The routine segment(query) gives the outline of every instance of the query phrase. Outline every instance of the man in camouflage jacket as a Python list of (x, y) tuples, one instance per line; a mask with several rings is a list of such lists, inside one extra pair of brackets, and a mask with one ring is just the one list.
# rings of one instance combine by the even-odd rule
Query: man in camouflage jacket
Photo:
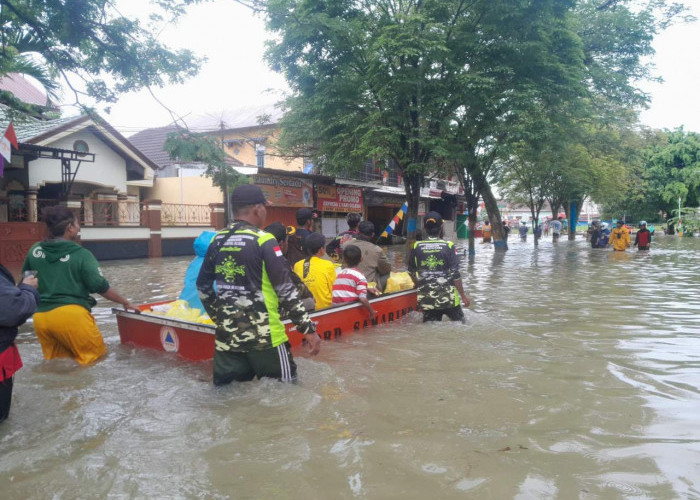
[(448, 315), (452, 321), (464, 321), (464, 314), (461, 307), (460, 298), (468, 308), (470, 301), (464, 291), (459, 270), (459, 262), (453, 242), (441, 240), (442, 218), (437, 212), (428, 212), (425, 216), (424, 226), (428, 239), (416, 242), (411, 252), (408, 264), (408, 270), (417, 286), (417, 294), (418, 306), (423, 312), (423, 321), (441, 321), (444, 313)]
[(202, 303), (216, 326), (213, 382), (217, 385), (266, 377), (276, 378), (282, 381), (296, 381), (296, 365), (292, 357), (285, 328), (280, 319), (279, 307), (283, 307), (299, 331), (305, 335), (311, 354), (316, 354), (320, 347), (320, 339), (315, 332), (315, 327), (302, 304), (290, 275), (289, 267), (274, 236), (260, 229), (265, 223), (266, 201), (260, 188), (254, 185), (243, 185), (235, 188), (230, 198), (235, 220), (229, 229), (218, 232), (209, 247), (197, 280), (197, 286)]

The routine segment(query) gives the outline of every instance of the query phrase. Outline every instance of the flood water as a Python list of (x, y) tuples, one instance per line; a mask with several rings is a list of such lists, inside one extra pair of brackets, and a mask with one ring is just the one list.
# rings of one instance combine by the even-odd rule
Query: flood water
[[(8, 499), (136, 498), (269, 499), (537, 499), (700, 498), (700, 240), (658, 236), (650, 253), (592, 251), (582, 239), (534, 246), (513, 241), (507, 254), (495, 254), (489, 245), (478, 245), (474, 262), (463, 261), (463, 278), (473, 302), (466, 326), (449, 322), (424, 326), (416, 312), (398, 322), (323, 344), (321, 354), (311, 359), (298, 352), (300, 384), (291, 386), (267, 380), (214, 388), (211, 383), (211, 362), (185, 363), (172, 355), (121, 345), (110, 304), (101, 299), (94, 311), (109, 347), (108, 358), (86, 369), (65, 360), (45, 362), (31, 327), (24, 327), (18, 343), (26, 366), (17, 374), (11, 416), (0, 428), (0, 497)], [(105, 262), (102, 269), (114, 287), (137, 303), (176, 298), (189, 258)]]

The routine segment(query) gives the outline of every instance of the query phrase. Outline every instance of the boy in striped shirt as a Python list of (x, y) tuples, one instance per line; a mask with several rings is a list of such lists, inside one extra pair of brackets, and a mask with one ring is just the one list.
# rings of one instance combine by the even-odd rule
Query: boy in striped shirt
[(367, 299), (367, 282), (365, 277), (356, 267), (361, 261), (362, 257), (362, 253), (359, 247), (355, 245), (347, 245), (343, 250), (343, 268), (338, 274), (333, 284), (332, 297), (332, 301), (333, 305), (345, 304), (359, 300), (369, 312), (370, 319), (374, 319), (376, 313)]

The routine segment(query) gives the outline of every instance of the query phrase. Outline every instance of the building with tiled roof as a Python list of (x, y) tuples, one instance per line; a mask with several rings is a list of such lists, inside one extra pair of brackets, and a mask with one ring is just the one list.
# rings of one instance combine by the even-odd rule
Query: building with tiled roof
[(33, 84), (24, 76), (18, 73), (11, 73), (0, 78), (0, 90), (4, 90), (11, 93), (18, 99), (27, 104), (49, 108), (55, 107), (44, 91), (41, 90)]
[[(153, 185), (155, 165), (107, 122), (99, 116), (80, 115), (52, 120), (40, 120), (29, 118), (13, 123), (19, 147), (12, 150), (12, 161), (4, 164), (0, 184), (0, 222), (26, 219), (27, 199), (34, 200), (34, 219), (37, 205), (54, 204), (60, 201), (78, 203), (84, 222), (88, 224), (107, 215), (97, 213), (119, 200), (135, 205), (134, 213), (124, 217), (133, 217), (136, 224), (139, 216), (138, 205), (142, 198), (142, 190)], [(0, 107), (0, 127), (4, 130), (9, 123), (5, 113)]]

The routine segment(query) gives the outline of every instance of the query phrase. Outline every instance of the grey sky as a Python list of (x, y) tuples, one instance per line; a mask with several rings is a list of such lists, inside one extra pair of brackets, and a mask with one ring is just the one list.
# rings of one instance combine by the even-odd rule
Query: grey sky
[[(170, 26), (161, 33), (162, 40), (174, 47), (187, 47), (208, 58), (199, 75), (184, 84), (156, 90), (156, 94), (163, 103), (186, 119), (194, 115), (205, 114), (214, 117), (220, 116), (224, 110), (275, 102), (286, 87), (283, 77), (270, 71), (263, 60), (265, 34), (263, 22), (244, 7), (229, 1), (216, 1), (191, 7), (187, 15), (175, 26)], [(682, 125), (687, 130), (700, 132), (700, 93), (697, 89), (700, 78), (700, 66), (692, 62), (700, 49), (700, 33), (697, 22), (691, 25), (674, 26), (660, 36), (655, 43), (657, 53), (654, 59), (658, 73), (666, 81), (661, 84), (645, 83), (642, 87), (653, 96), (650, 109), (641, 113), (641, 122), (655, 128), (675, 128)], [(117, 104), (113, 105), (111, 114), (104, 116), (119, 130), (128, 136), (143, 128), (167, 125), (171, 120), (170, 114), (145, 91), (123, 96)], [(139, 12), (144, 0), (119, 0), (120, 7), (125, 14)], [(700, 7), (697, 0), (692, 0), (694, 14), (700, 18)]]

